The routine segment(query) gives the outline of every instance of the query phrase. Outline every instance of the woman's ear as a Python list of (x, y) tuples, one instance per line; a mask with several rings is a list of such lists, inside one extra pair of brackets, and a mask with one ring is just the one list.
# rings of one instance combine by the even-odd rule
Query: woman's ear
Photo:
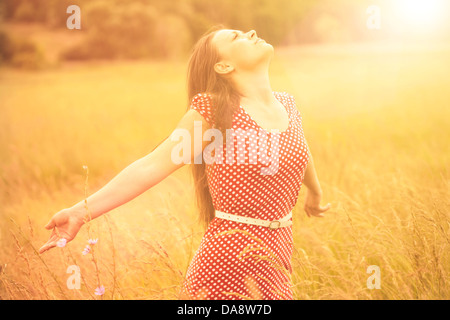
[(214, 66), (214, 70), (218, 73), (224, 75), (228, 74), (234, 70), (234, 68), (232, 65), (222, 61), (221, 62), (217, 62)]

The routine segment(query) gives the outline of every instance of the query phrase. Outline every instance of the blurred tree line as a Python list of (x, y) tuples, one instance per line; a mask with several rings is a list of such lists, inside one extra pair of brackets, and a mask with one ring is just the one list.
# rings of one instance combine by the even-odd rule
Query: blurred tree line
[[(66, 28), (66, 21), (69, 16), (66, 12), (68, 5), (78, 5), (81, 10), (81, 29), (72, 32), (83, 32), (84, 36), (83, 41), (74, 45), (62, 53), (61, 58), (68, 60), (132, 58), (150, 57), (163, 59), (183, 56), (188, 52), (196, 40), (213, 25), (221, 24), (234, 29), (246, 30), (255, 29), (259, 35), (273, 45), (281, 45), (319, 41), (349, 40), (360, 36), (352, 24), (362, 24), (364, 30), (365, 8), (370, 1), (342, 0), (235, 0), (218, 1), (196, 0), (8, 0), (1, 0), (0, 5), (0, 16), (4, 22), (31, 22), (41, 24), (50, 29)], [(3, 60), (14, 59), (16, 52), (24, 57), (33, 54), (32, 44), (19, 44), (9, 38), (6, 31), (0, 31), (0, 55)], [(36, 55), (40, 54), (36, 48)]]

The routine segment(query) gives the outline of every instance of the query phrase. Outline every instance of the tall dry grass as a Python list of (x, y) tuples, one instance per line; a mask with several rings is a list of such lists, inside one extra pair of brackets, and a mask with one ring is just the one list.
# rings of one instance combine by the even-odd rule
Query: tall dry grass
[[(48, 232), (42, 228), (54, 213), (83, 199), (85, 192), (93, 193), (131, 162), (145, 155), (162, 139), (167, 136), (185, 111), (185, 63), (124, 62), (111, 64), (69, 65), (61, 69), (32, 73), (4, 69), (0, 74), (1, 219), (0, 224), (0, 299), (176, 299), (187, 267), (200, 241), (203, 231), (198, 223), (191, 178), (187, 167), (181, 169), (146, 193), (83, 227), (75, 240), (63, 248), (56, 248), (40, 256), (35, 251), (47, 240)], [(449, 150), (450, 116), (447, 72), (450, 68), (450, 50), (444, 46), (413, 47), (360, 45), (336, 47), (304, 47), (279, 50), (271, 70), (274, 90), (292, 92), (302, 114), (305, 133), (313, 156), (324, 193), (324, 200), (334, 205), (325, 219), (308, 219), (302, 209), (304, 189), (294, 210), (293, 288), (296, 299), (449, 299)], [(366, 269), (371, 265), (378, 265), (381, 271), (381, 289), (368, 290)], [(69, 290), (66, 284), (70, 265), (79, 265), (81, 272), (81, 290)], [(89, 238), (98, 238), (93, 257), (81, 253)], [(96, 296), (93, 291), (100, 284), (106, 288), (104, 296)], [(83, 165), (89, 166), (89, 182), (87, 186)]]

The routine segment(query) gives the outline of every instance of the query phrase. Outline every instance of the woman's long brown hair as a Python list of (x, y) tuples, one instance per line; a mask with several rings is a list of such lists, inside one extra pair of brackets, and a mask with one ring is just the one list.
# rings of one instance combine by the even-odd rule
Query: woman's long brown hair
[[(222, 131), (224, 138), (226, 129), (231, 128), (233, 116), (239, 105), (240, 97), (229, 78), (222, 76), (215, 72), (214, 65), (219, 61), (220, 57), (218, 50), (214, 46), (211, 41), (216, 32), (225, 28), (222, 26), (217, 26), (210, 30), (205, 35), (201, 37), (194, 47), (189, 61), (187, 78), (188, 92), (188, 111), (194, 96), (199, 93), (209, 93), (212, 97), (212, 118), (214, 122), (213, 127)], [(191, 164), (200, 218), (206, 227), (214, 217), (214, 208), (207, 180), (205, 162), (202, 155), (202, 164)]]

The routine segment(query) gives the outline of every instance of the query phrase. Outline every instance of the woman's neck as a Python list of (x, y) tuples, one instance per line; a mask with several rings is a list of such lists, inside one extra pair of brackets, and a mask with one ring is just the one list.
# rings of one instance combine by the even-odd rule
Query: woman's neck
[(241, 96), (241, 104), (246, 105), (246, 101), (247, 102), (254, 104), (270, 105), (274, 100), (274, 98), (269, 79), (268, 71), (260, 71), (262, 72), (243, 73), (235, 74), (234, 82)]

